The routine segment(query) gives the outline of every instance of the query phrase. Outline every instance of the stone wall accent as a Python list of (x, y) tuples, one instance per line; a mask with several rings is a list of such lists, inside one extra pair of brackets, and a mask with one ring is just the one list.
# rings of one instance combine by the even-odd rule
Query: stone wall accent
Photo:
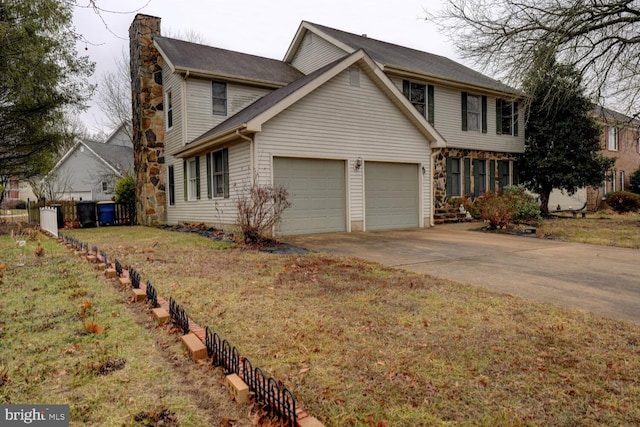
[(136, 211), (138, 224), (152, 226), (166, 223), (166, 175), (164, 145), (164, 123), (162, 79), (162, 58), (153, 44), (153, 35), (160, 35), (160, 18), (146, 15), (137, 14), (129, 29), (130, 45), (130, 62), (132, 89), (134, 164), (136, 183)]
[[(518, 159), (517, 155), (512, 153), (494, 152), (479, 150), (462, 149), (450, 147), (450, 148), (434, 149), (433, 186), (434, 209), (436, 212), (448, 209), (446, 190), (446, 178), (447, 176), (446, 163), (446, 157), (494, 160), (509, 160), (514, 161)], [(471, 172), (471, 184), (473, 187), (473, 169)], [(496, 179), (496, 189), (498, 176), (496, 169), (495, 173)]]

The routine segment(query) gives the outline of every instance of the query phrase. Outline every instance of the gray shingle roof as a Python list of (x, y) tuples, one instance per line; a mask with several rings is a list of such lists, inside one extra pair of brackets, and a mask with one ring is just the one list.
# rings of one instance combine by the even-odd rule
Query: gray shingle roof
[(592, 113), (596, 116), (603, 119), (607, 123), (614, 123), (625, 124), (635, 126), (640, 126), (640, 120), (636, 119), (615, 111), (606, 108), (601, 106), (597, 106), (593, 109)]
[(208, 74), (227, 76), (232, 76), (240, 78), (282, 84), (287, 84), (301, 77), (302, 73), (290, 65), (281, 61), (237, 52), (159, 36), (155, 36), (154, 40), (176, 69), (183, 70), (199, 71)]
[(522, 92), (445, 57), (390, 43), (350, 33), (313, 23), (306, 22), (310, 25), (318, 29), (337, 40), (349, 46), (355, 50), (364, 49), (374, 60), (382, 65), (420, 73), (468, 84), (485, 87), (497, 91), (518, 94)]
[(92, 150), (103, 159), (109, 163), (113, 167), (121, 173), (129, 171), (133, 171), (134, 156), (132, 147), (130, 147), (107, 144), (100, 142), (84, 141), (84, 144)]

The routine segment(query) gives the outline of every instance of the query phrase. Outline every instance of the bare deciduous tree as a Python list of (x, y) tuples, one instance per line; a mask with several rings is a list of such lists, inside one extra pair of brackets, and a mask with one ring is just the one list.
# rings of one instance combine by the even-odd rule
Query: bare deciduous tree
[(427, 19), (436, 23), (451, 39), (464, 57), (473, 60), (497, 77), (519, 86), (522, 77), (533, 67), (536, 54), (542, 51), (549, 51), (560, 62), (571, 66), (579, 71), (593, 98), (604, 105), (604, 100), (615, 102), (633, 116), (640, 110), (640, 3), (631, 0), (577, 1), (563, 0), (445, 0), (445, 5), (440, 11), (427, 13)]

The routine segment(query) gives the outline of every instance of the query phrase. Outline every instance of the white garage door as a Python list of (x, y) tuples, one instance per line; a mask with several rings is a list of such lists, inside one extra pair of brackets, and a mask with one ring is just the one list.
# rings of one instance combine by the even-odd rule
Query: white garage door
[(364, 171), (365, 175), (365, 206), (366, 230), (373, 230), (414, 228), (419, 226), (418, 218), (419, 208), (418, 165), (414, 164), (371, 162), (366, 162)]
[(274, 185), (285, 185), (289, 193), (292, 206), (284, 212), (282, 223), (277, 231), (280, 235), (307, 234), (346, 231), (345, 165), (343, 161), (329, 160), (282, 158), (274, 158)]

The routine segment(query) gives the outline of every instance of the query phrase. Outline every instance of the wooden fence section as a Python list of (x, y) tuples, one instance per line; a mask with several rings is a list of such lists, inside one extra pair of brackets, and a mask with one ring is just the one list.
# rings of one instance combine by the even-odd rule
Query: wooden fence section
[[(54, 208), (60, 211), (58, 218), (58, 222), (59, 228), (78, 228), (86, 219), (81, 218), (81, 213), (78, 208), (79, 203), (83, 204), (82, 214), (85, 215), (89, 214), (95, 225), (99, 226), (106, 225), (134, 225), (136, 221), (135, 209), (120, 203), (110, 202), (112, 206), (104, 205), (99, 202), (85, 202), (72, 200), (56, 201), (41, 201), (35, 202), (29, 200), (27, 204), (28, 222), (31, 224), (41, 224), (40, 209), (46, 206)], [(86, 210), (87, 203), (93, 204), (93, 209)]]

